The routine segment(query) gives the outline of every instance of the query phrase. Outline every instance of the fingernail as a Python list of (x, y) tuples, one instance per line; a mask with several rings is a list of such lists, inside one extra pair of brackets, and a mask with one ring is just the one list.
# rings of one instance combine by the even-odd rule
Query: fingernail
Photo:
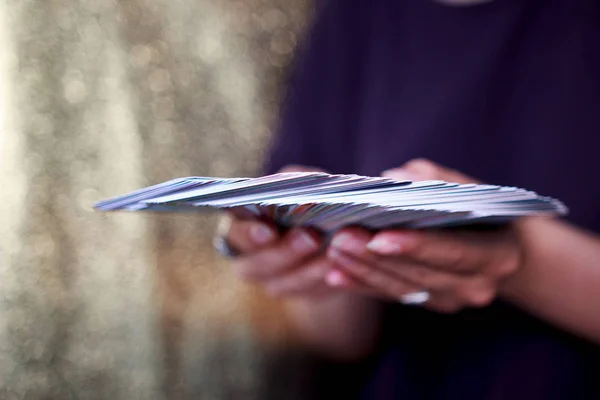
[(331, 246), (340, 250), (352, 253), (356, 253), (360, 252), (362, 246), (365, 246), (361, 242), (356, 240), (351, 234), (347, 233), (342, 233), (335, 236), (331, 242)]
[(308, 232), (300, 230), (293, 233), (292, 235), (291, 245), (293, 249), (301, 253), (307, 253), (316, 250), (318, 247), (318, 243)]
[(373, 252), (384, 255), (393, 254), (397, 254), (401, 253), (403, 249), (402, 242), (399, 240), (391, 240), (387, 238), (376, 238), (367, 244), (367, 249)]
[(328, 272), (325, 278), (326, 283), (331, 286), (339, 286), (343, 285), (344, 281), (344, 277), (343, 277), (342, 273), (336, 270), (333, 270)]
[(251, 227), (250, 232), (251, 237), (254, 242), (258, 244), (265, 244), (270, 242), (275, 239), (275, 234), (272, 229), (265, 225), (260, 224)]

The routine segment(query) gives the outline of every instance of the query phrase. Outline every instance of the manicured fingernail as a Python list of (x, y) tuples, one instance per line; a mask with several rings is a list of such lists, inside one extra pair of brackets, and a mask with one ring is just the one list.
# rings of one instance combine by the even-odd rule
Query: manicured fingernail
[(366, 245), (367, 249), (375, 253), (384, 255), (393, 254), (398, 254), (402, 252), (403, 248), (402, 241), (398, 240), (391, 240), (387, 238), (375, 238)]
[(317, 250), (319, 245), (315, 238), (305, 231), (299, 230), (292, 233), (291, 244), (292, 248), (301, 253), (306, 253), (311, 252)]
[(335, 236), (331, 242), (331, 247), (347, 252), (352, 253), (358, 253), (364, 248), (364, 244), (354, 238), (352, 234), (346, 233), (342, 233)]
[(333, 270), (328, 272), (325, 278), (326, 283), (331, 286), (342, 286), (344, 283), (344, 277), (341, 272), (340, 272), (336, 270)]
[(270, 242), (275, 239), (275, 233), (272, 229), (265, 225), (260, 224), (251, 227), (250, 232), (251, 237), (253, 241), (257, 244), (266, 244)]

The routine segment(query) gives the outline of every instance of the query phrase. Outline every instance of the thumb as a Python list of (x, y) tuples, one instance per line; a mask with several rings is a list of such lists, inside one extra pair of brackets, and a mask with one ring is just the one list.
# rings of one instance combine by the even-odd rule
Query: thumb
[(292, 164), (284, 167), (280, 170), (279, 171), (280, 173), (299, 172), (328, 172), (320, 168), (309, 166), (308, 166)]
[(401, 167), (388, 170), (383, 172), (381, 176), (397, 179), (409, 179), (414, 181), (425, 180), (442, 180), (447, 182), (462, 183), (479, 183), (479, 181), (473, 178), (451, 169), (440, 165), (425, 159), (415, 159), (408, 162)]

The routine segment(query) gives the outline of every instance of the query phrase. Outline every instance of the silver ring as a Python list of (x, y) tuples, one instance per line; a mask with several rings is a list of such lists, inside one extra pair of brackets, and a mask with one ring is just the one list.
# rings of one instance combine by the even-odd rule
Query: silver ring
[(417, 305), (426, 303), (430, 298), (430, 293), (426, 291), (421, 291), (407, 294), (400, 297), (399, 302), (406, 305)]
[(213, 246), (218, 253), (227, 258), (235, 258), (240, 255), (240, 251), (231, 245), (227, 239), (229, 233), (230, 227), (232, 220), (231, 216), (227, 214), (223, 214), (220, 218), (217, 225), (215, 236), (213, 240)]
[(213, 245), (216, 251), (223, 256), (227, 258), (235, 258), (239, 256), (240, 252), (232, 246), (229, 243), (225, 237), (217, 234), (213, 240)]

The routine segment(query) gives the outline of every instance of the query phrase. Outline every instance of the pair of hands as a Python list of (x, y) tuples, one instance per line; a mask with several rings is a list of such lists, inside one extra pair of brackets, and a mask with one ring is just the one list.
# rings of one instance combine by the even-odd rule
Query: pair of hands
[[(275, 296), (301, 296), (307, 298), (315, 298), (349, 292), (386, 299), (398, 300), (404, 295), (426, 290), (431, 294), (424, 306), (435, 311), (451, 313), (466, 307), (482, 307), (488, 305), (497, 295), (506, 279), (516, 272), (523, 263), (523, 251), (517, 228), (511, 225), (505, 229), (485, 231), (433, 231), (385, 230), (374, 234), (360, 228), (349, 228), (338, 231), (327, 248), (323, 249), (322, 237), (310, 229), (295, 228), (281, 235), (273, 224), (261, 221), (232, 219), (227, 235), (228, 242), (242, 253), (234, 262), (237, 272), (244, 281), (263, 285), (267, 292)], [(475, 182), (472, 179), (426, 160), (414, 160), (397, 169), (386, 171), (382, 175), (397, 179), (424, 180), (437, 179), (461, 183)], [(310, 170), (302, 167), (288, 167), (287, 171)]]

